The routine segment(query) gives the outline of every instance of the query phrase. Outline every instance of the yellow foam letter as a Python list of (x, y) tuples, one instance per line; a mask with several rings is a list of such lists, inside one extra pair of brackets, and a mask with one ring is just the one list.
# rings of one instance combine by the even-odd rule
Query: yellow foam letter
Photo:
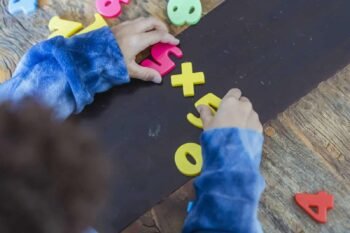
[(96, 13), (95, 16), (95, 21), (90, 25), (83, 30), (78, 33), (77, 35), (78, 35), (90, 32), (91, 31), (93, 31), (108, 25), (101, 15)]
[(48, 38), (52, 38), (58, 36), (62, 36), (67, 38), (70, 37), (76, 33), (83, 28), (83, 25), (81, 23), (67, 20), (64, 20), (57, 16), (54, 16), (50, 21), (48, 26), (50, 31), (51, 32), (52, 32)]
[[(215, 95), (211, 93), (208, 93), (208, 94), (204, 96), (195, 103), (195, 107), (197, 107), (201, 105), (205, 105), (209, 106), (214, 113), (216, 112), (215, 109), (219, 108), (221, 101), (221, 99)], [(187, 119), (190, 123), (196, 127), (201, 128), (203, 128), (203, 124), (201, 119), (193, 114), (192, 113), (188, 113), (190, 114), (187, 114)]]
[[(201, 146), (195, 143), (187, 143), (179, 147), (175, 154), (175, 163), (178, 169), (183, 175), (190, 176), (195, 176), (199, 175), (201, 171), (203, 166), (203, 162)], [(195, 163), (195, 164), (191, 163), (186, 156), (190, 156), (194, 159)]]
[(203, 72), (199, 72), (193, 73), (192, 63), (190, 62), (186, 62), (188, 63), (182, 63), (182, 74), (174, 75), (171, 76), (171, 83), (172, 87), (183, 87), (183, 93), (185, 97), (190, 97), (194, 96), (195, 92), (194, 89), (195, 85), (204, 84), (205, 82), (205, 76)]

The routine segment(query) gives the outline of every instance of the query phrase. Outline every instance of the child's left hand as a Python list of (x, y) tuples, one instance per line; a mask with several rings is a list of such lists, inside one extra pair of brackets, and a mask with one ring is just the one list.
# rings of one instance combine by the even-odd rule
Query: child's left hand
[(138, 64), (135, 59), (138, 54), (147, 48), (159, 42), (172, 44), (173, 45), (179, 45), (179, 40), (169, 33), (167, 26), (161, 21), (153, 17), (147, 18), (142, 17), (132, 21), (127, 21), (120, 24), (112, 28), (112, 30), (118, 42), (124, 56), (125, 61), (127, 65), (128, 71), (130, 76), (134, 78), (139, 79), (146, 81), (152, 81), (155, 83), (161, 83), (162, 79), (161, 75), (155, 70), (150, 68), (143, 67)]

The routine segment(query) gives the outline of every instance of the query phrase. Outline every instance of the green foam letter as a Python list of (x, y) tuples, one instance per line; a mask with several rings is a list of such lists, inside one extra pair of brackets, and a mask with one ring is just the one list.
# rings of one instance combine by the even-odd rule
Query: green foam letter
[(192, 25), (196, 24), (200, 21), (202, 13), (202, 5), (200, 0), (169, 0), (167, 10), (168, 16), (170, 20), (173, 24), (177, 26), (181, 26), (187, 24)]

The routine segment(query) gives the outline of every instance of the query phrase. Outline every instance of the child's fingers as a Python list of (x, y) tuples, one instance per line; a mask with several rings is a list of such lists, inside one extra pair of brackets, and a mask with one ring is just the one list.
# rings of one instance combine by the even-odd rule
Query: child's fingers
[(223, 99), (224, 100), (228, 99), (229, 98), (234, 98), (238, 100), (242, 95), (242, 94), (241, 90), (237, 88), (234, 88), (232, 89), (227, 93)]
[(151, 46), (160, 42), (174, 45), (178, 45), (180, 42), (179, 40), (172, 35), (166, 32), (162, 31), (157, 31), (158, 30), (155, 31), (144, 33), (141, 35), (140, 36), (140, 43), (141, 51)]
[(161, 31), (168, 32), (168, 29), (165, 23), (164, 23), (160, 20), (153, 17), (146, 18), (142, 17), (137, 19), (136, 19), (132, 28), (133, 28), (132, 30), (138, 33), (147, 32), (155, 29)]
[(203, 105), (201, 105), (197, 107), (197, 111), (199, 112), (201, 119), (203, 123), (203, 128), (206, 129), (207, 129), (211, 122), (213, 118), (214, 117), (212, 112), (209, 106)]
[(260, 121), (259, 116), (254, 110), (250, 115), (247, 121), (250, 125), (248, 126), (254, 130), (258, 131), (260, 133), (264, 132), (263, 131), (263, 127)]
[(160, 74), (155, 70), (150, 68), (139, 66), (134, 60), (129, 66), (129, 72), (131, 77), (145, 81), (150, 81), (158, 84), (162, 82), (162, 78)]

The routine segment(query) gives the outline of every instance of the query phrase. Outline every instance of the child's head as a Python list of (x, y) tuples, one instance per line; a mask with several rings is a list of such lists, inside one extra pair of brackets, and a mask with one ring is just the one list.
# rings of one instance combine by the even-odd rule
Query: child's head
[(0, 233), (79, 233), (93, 222), (98, 207), (101, 203), (106, 190), (107, 166), (104, 156), (97, 150), (93, 138), (73, 124), (69, 122), (60, 123), (53, 120), (49, 111), (30, 101), (26, 101), (20, 106), (12, 107), (8, 104), (0, 105)]

